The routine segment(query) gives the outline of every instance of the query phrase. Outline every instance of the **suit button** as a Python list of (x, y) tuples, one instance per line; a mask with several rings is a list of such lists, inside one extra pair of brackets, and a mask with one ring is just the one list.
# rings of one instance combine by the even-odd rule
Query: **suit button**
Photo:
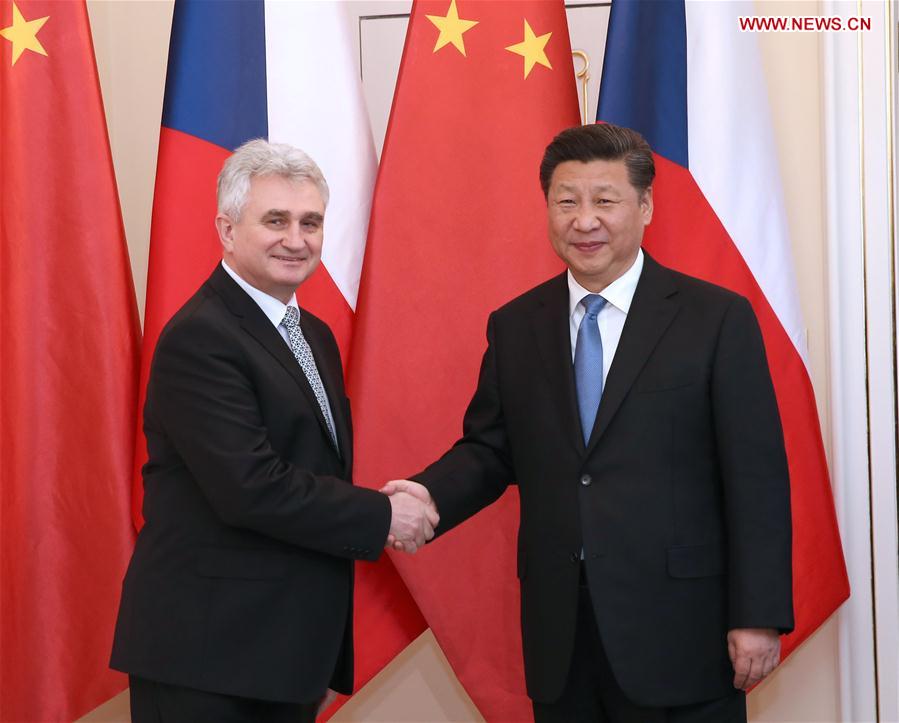
[(574, 552), (570, 554), (570, 561), (573, 563), (577, 563), (580, 561), (580, 557), (579, 553)]
[(580, 483), (584, 486), (590, 486), (592, 483), (592, 477), (588, 474), (584, 474), (580, 479)]

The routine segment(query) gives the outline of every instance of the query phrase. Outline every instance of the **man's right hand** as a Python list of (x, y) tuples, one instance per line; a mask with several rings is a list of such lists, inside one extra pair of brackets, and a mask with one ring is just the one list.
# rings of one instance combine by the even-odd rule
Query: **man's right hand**
[(427, 489), (418, 483), (408, 480), (393, 480), (382, 488), (381, 492), (389, 496), (392, 513), (391, 523), (386, 546), (412, 554), (434, 536), (434, 530), (439, 522), (439, 515)]

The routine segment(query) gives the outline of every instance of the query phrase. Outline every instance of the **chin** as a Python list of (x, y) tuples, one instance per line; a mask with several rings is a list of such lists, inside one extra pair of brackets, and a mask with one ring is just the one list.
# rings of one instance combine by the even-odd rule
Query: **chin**
[(604, 276), (608, 271), (608, 267), (598, 267), (594, 266), (584, 267), (573, 266), (574, 271), (578, 274), (587, 279), (595, 279)]
[(310, 269), (306, 268), (308, 269), (303, 269), (301, 273), (296, 274), (291, 278), (290, 283), (295, 286), (299, 286), (306, 281), (307, 281), (314, 271), (314, 269)]

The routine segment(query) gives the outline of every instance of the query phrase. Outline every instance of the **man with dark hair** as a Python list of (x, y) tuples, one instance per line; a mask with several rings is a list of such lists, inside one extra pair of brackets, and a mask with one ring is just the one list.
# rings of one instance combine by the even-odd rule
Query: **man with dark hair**
[(409, 495), (389, 500), (378, 492), (352, 485), (352, 431), (338, 347), (327, 325), (297, 305), (295, 291), (316, 270), (321, 257), (328, 186), (317, 164), (299, 149), (258, 139), (245, 143), (227, 159), (219, 176), (217, 226), (223, 250), (222, 263), (162, 330), (153, 358), (143, 415), (149, 459), (144, 467), (144, 521), (123, 586), (111, 666), (130, 674), (133, 723), (313, 723), (318, 708), (336, 692), (351, 693), (353, 680), (353, 561), (377, 559), (389, 534), (414, 548), (431, 536), (438, 517), (431, 507)]
[(778, 411), (758, 323), (746, 298), (661, 266), (640, 249), (645, 227), (652, 221), (654, 166), (650, 147), (637, 132), (610, 124), (564, 130), (547, 148), (539, 173), (547, 202), (549, 239), (568, 270), (491, 313), (479, 383), (464, 420), (464, 436), (439, 460), (411, 480), (391, 481), (385, 492), (406, 491), (437, 503), (440, 535), (498, 498), (508, 484), (518, 483), (521, 505), (518, 557), (525, 673), (537, 723), (575, 721), (721, 723), (746, 721), (745, 690), (766, 676), (779, 661), (779, 634), (792, 630), (790, 505), (788, 471)]

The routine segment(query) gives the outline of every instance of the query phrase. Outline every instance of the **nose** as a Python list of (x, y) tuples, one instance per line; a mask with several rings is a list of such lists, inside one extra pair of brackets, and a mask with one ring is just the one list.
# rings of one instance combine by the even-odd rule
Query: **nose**
[(595, 230), (600, 227), (601, 223), (599, 218), (595, 211), (591, 207), (587, 206), (578, 210), (573, 222), (574, 229), (581, 232), (587, 232)]
[(285, 248), (296, 251), (301, 249), (307, 245), (306, 236), (301, 225), (298, 221), (289, 225), (282, 240), (282, 244)]

